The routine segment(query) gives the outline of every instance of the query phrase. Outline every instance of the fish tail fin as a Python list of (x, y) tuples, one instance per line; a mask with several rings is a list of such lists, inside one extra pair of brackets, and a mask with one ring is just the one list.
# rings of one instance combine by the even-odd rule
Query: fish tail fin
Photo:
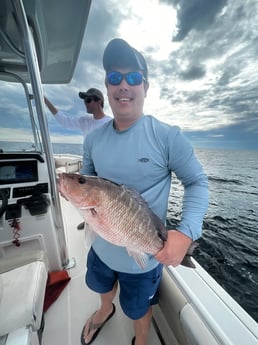
[(193, 268), (197, 268), (192, 260), (192, 256), (194, 251), (199, 245), (197, 242), (193, 242), (190, 246), (185, 256), (180, 264), (186, 267)]
[(196, 268), (196, 267), (190, 255), (186, 255), (183, 259), (181, 263), (180, 264), (186, 267), (191, 268)]

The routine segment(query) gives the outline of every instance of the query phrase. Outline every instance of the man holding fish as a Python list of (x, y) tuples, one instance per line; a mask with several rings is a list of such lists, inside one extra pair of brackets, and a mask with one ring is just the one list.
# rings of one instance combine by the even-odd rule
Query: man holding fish
[[(115, 309), (113, 302), (117, 289), (118, 281), (120, 288), (120, 302), (123, 312), (133, 321), (135, 334), (131, 344), (146, 345), (152, 316), (152, 305), (158, 302), (157, 293), (162, 273), (162, 264), (176, 266), (184, 260), (186, 254), (193, 242), (201, 236), (202, 222), (208, 203), (208, 186), (207, 177), (196, 157), (190, 144), (177, 126), (171, 126), (160, 121), (152, 116), (143, 114), (144, 101), (149, 87), (147, 66), (143, 55), (122, 39), (113, 39), (108, 43), (103, 56), (103, 65), (106, 73), (105, 82), (109, 102), (115, 119), (88, 135), (84, 143), (83, 175), (99, 176), (100, 180), (107, 179), (121, 186), (116, 196), (110, 197), (115, 186), (96, 189), (99, 193), (91, 193), (91, 202), (79, 200), (79, 207), (85, 214), (85, 219), (97, 234), (88, 253), (86, 281), (89, 288), (100, 294), (101, 306), (87, 321), (82, 331), (80, 342), (84, 345), (92, 343), (107, 320), (113, 316)], [(184, 192), (181, 222), (176, 229), (171, 229), (164, 235), (161, 223), (165, 224), (172, 172), (174, 172), (184, 187)], [(162, 244), (156, 252), (139, 253), (136, 247), (147, 240), (141, 240), (154, 222)], [(87, 187), (93, 182), (80, 174), (77, 183)], [(98, 231), (110, 227), (114, 230), (112, 239)], [(60, 189), (65, 197), (65, 178)], [(151, 211), (143, 216), (142, 211), (149, 207)], [(128, 233), (130, 233), (130, 241), (123, 243)], [(142, 225), (147, 220), (142, 218), (149, 218), (149, 224)], [(105, 197), (109, 202), (103, 205)], [(126, 204), (127, 209), (120, 206)], [(126, 217), (126, 223), (122, 222)], [(130, 215), (129, 209), (133, 210)]]

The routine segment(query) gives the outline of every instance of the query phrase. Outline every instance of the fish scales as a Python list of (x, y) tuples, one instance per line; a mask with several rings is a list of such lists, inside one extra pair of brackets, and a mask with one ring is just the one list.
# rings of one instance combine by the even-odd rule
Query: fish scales
[(110, 181), (98, 177), (86, 176), (86, 177), (76, 174), (66, 174), (60, 174), (59, 185), (61, 193), (77, 207), (81, 210), (86, 220), (96, 233), (112, 243), (118, 245), (127, 247), (129, 249), (152, 254), (156, 254), (163, 246), (163, 240), (160, 239), (158, 232), (160, 229), (166, 233), (166, 229), (159, 218), (155, 216), (138, 192), (129, 189), (122, 185), (118, 185)]
[[(74, 174), (62, 173), (58, 175), (58, 188), (61, 194), (75, 206), (80, 210), (83, 216), (94, 232), (109, 242), (115, 245), (126, 247), (129, 254), (133, 256), (136, 261), (141, 267), (145, 266), (147, 258), (147, 254), (155, 255), (162, 249), (167, 238), (167, 231), (164, 225), (158, 216), (150, 209), (145, 201), (138, 192), (99, 177)], [(193, 243), (190, 247), (188, 252), (181, 263), (188, 267), (195, 267), (190, 257), (194, 249), (199, 244)]]
[[(116, 238), (111, 240), (111, 242), (132, 249), (137, 250), (142, 249), (142, 251), (152, 254), (156, 254), (163, 246), (163, 242), (159, 239), (156, 228), (154, 226), (151, 221), (151, 215), (145, 203), (142, 202), (142, 198), (139, 198), (139, 194), (128, 189), (126, 187), (117, 185), (112, 183), (113, 188), (109, 188), (109, 182), (105, 180), (105, 182), (101, 189), (102, 196), (101, 197), (102, 202), (100, 208), (101, 208), (99, 217), (102, 218), (103, 229), (97, 228), (102, 233), (107, 231), (106, 227), (111, 228)], [(99, 181), (101, 185), (103, 181)]]

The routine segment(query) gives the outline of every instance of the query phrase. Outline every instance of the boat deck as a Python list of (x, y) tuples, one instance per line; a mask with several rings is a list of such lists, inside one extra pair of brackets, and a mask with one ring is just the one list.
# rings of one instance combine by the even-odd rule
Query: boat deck
[[(45, 314), (45, 327), (42, 339), (42, 345), (48, 345), (52, 344), (55, 338), (55, 345), (73, 345), (80, 344), (80, 339), (81, 331), (86, 321), (99, 306), (99, 299), (97, 294), (88, 289), (84, 282), (85, 272), (85, 265), (88, 248), (85, 238), (85, 230), (77, 231), (77, 225), (82, 221), (82, 217), (74, 207), (74, 212), (71, 212), (72, 205), (61, 197), (61, 205), (63, 209), (64, 221), (70, 257), (76, 259), (76, 266), (69, 270), (71, 280), (59, 297), (50, 307)], [(116, 313), (103, 328), (94, 342), (97, 345), (119, 344), (123, 345), (130, 344), (134, 334), (132, 322), (123, 314), (118, 299), (117, 295), (114, 302), (116, 306)], [(152, 324), (149, 338), (148, 345), (160, 345), (161, 343)]]

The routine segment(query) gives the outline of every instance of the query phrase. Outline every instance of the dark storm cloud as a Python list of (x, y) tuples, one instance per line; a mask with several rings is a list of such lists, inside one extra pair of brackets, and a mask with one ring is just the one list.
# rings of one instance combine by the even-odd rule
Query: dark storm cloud
[[(175, 109), (180, 108), (180, 104), (194, 114), (198, 112), (210, 113), (210, 123), (214, 122), (215, 131), (209, 138), (222, 132), (223, 141), (225, 145), (225, 138), (229, 139), (231, 131), (234, 139), (249, 145), (257, 143), (258, 131), (258, 121), (257, 100), (258, 88), (257, 53), (258, 48), (257, 37), (258, 32), (256, 19), (258, 8), (257, 1), (249, 0), (244, 4), (240, 1), (194, 1), (185, 0), (181, 1), (164, 1), (167, 3), (172, 4), (177, 8), (178, 30), (175, 40), (180, 41), (180, 48), (172, 51), (167, 61), (152, 65), (155, 70), (154, 76), (163, 75), (162, 82), (165, 86), (160, 89), (160, 98), (168, 100)], [(186, 83), (187, 87), (177, 87), (181, 81)], [(203, 117), (201, 123), (208, 123), (208, 119)], [(199, 81), (198, 85), (193, 83)]]
[(193, 80), (202, 78), (205, 74), (205, 67), (200, 65), (198, 66), (194, 65), (196, 66), (191, 66), (189, 67), (185, 70), (181, 71), (181, 73), (179, 73), (179, 77), (183, 80)]
[(177, 28), (177, 32), (173, 39), (175, 41), (182, 41), (188, 34), (191, 30), (204, 31), (213, 23), (217, 15), (227, 4), (227, 0), (164, 0), (164, 2), (168, 4), (172, 4), (177, 10), (177, 21), (178, 19)]
[(80, 56), (80, 60), (84, 65), (84, 70), (83, 75), (81, 69), (76, 70), (74, 78), (80, 81), (83, 77), (86, 81), (92, 79), (92, 73), (96, 72), (96, 67), (99, 69), (97, 73), (103, 72), (102, 67), (102, 57), (105, 46), (109, 40), (117, 36), (118, 28), (124, 17), (124, 15), (114, 3), (110, 2), (108, 3), (104, 0), (92, 1), (90, 13), (85, 34)]
[[(257, 51), (257, 32), (251, 19), (257, 8), (254, 1), (251, 1), (248, 7), (233, 1), (226, 6), (227, 1), (217, 1), (211, 0), (195, 1), (184, 0), (186, 1), (165, 1), (178, 5), (178, 16), (182, 17), (181, 24), (183, 32), (184, 22), (189, 23), (189, 15), (191, 18), (191, 29), (198, 27), (203, 19), (206, 23), (204, 32), (188, 31), (189, 35), (185, 38), (180, 49), (172, 52), (169, 59), (166, 63), (165, 73), (170, 66), (173, 70), (173, 74), (179, 74), (182, 70), (181, 65), (187, 65), (194, 69), (201, 65), (203, 70), (205, 69), (205, 63), (208, 63), (211, 59), (220, 58), (226, 55), (225, 61), (223, 62), (222, 69), (219, 70), (219, 78), (223, 72), (224, 76), (234, 73), (236, 74), (240, 72), (241, 68), (246, 66), (248, 56), (248, 52), (252, 57)], [(190, 15), (184, 8), (192, 7), (196, 5), (198, 9), (202, 4), (204, 6), (203, 13), (200, 13), (198, 17)], [(204, 13), (213, 11), (214, 15), (212, 21), (206, 21)], [(236, 45), (235, 53), (229, 51)], [(223, 7), (225, 12), (220, 13)], [(200, 78), (204, 75), (201, 72)], [(178, 71), (174, 69), (177, 67)]]
[(116, 10), (116, 15), (114, 15), (115, 8), (110, 3), (108, 7), (105, 0), (99, 0), (96, 2), (92, 1), (92, 6), (86, 30), (84, 44), (82, 50), (87, 57), (91, 60), (91, 58), (95, 59), (95, 55), (90, 55), (96, 51), (102, 53), (98, 55), (102, 55), (105, 46), (107, 41), (112, 37), (117, 36), (117, 29), (123, 19), (122, 12), (121, 14), (118, 7)]

